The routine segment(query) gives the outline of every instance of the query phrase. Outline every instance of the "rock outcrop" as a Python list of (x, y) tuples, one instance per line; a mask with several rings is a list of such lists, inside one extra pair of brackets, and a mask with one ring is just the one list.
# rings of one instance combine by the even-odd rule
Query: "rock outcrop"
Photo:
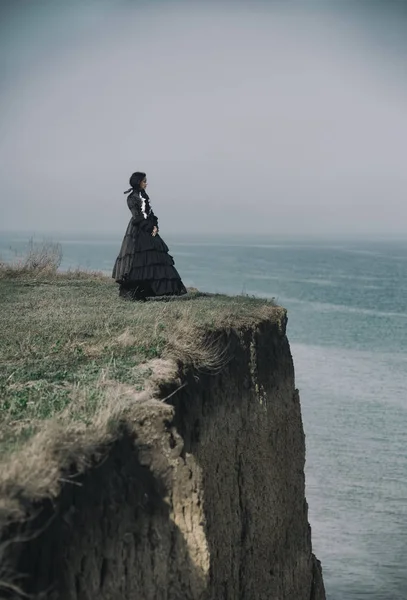
[(14, 500), (25, 517), (3, 526), (2, 541), (15, 540), (3, 547), (4, 573), (16, 575), (4, 597), (18, 598), (17, 587), (34, 597), (67, 600), (323, 600), (325, 596), (320, 565), (312, 553), (304, 480), (305, 445), (299, 397), (295, 388), (293, 364), (285, 331), (285, 312), (276, 309), (276, 318), (260, 321), (257, 326), (217, 332), (217, 345), (224, 350), (222, 367), (212, 371), (174, 364), (178, 375), (162, 380), (159, 397), (140, 397), (123, 415), (109, 444), (100, 448), (81, 470), (74, 458), (61, 468), (58, 491), (33, 502), (18, 485)]

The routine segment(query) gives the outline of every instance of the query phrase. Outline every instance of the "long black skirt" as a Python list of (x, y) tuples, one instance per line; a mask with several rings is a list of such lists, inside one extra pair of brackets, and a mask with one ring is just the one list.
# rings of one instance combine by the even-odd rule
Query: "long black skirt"
[(146, 231), (134, 225), (131, 219), (124, 237), (119, 255), (116, 260), (113, 270), (112, 276), (120, 286), (120, 296), (132, 299), (140, 299), (152, 296), (182, 295), (187, 292), (174, 265), (174, 261), (164, 240), (157, 233), (154, 237)]

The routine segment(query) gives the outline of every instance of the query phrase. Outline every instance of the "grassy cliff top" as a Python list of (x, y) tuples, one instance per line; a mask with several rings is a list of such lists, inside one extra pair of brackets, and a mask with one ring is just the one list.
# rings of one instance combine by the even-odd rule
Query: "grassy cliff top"
[(0, 272), (0, 445), (2, 450), (13, 450), (40, 429), (45, 421), (54, 418), (68, 422), (76, 421), (86, 425), (91, 423), (106, 397), (106, 391), (114, 386), (141, 391), (150, 373), (149, 361), (154, 358), (176, 358), (196, 363), (217, 358), (208, 356), (211, 350), (203, 347), (202, 341), (208, 332), (221, 329), (250, 326), (264, 319), (281, 319), (282, 309), (276, 309), (270, 301), (241, 296), (205, 295), (193, 292), (182, 298), (170, 301), (129, 302), (118, 297), (118, 287), (110, 279), (100, 275), (77, 272), (61, 274), (54, 272), (4, 268)]

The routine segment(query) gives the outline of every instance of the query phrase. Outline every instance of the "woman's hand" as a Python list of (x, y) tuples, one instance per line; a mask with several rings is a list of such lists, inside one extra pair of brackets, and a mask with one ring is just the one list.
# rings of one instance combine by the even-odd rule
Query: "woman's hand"
[(158, 230), (158, 229), (155, 225), (153, 228), (152, 234), (150, 235), (155, 236), (157, 234)]

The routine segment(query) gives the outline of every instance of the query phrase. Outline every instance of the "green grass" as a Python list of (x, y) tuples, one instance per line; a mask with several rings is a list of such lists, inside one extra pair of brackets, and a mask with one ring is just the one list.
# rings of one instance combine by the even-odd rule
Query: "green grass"
[(239, 322), (248, 324), (257, 320), (266, 310), (270, 310), (270, 302), (246, 297), (202, 296), (195, 294), (190, 301), (133, 303), (119, 299), (117, 286), (110, 280), (101, 276), (79, 273), (56, 274), (15, 271), (9, 269), (0, 276), (0, 445), (13, 449), (39, 429), (44, 421), (55, 417), (89, 423), (105, 399), (106, 385), (121, 384), (137, 391), (141, 390), (151, 371), (148, 365), (150, 359), (165, 356), (173, 356), (193, 361), (195, 354), (199, 363), (202, 352), (200, 342), (207, 331), (221, 326), (232, 327)]

